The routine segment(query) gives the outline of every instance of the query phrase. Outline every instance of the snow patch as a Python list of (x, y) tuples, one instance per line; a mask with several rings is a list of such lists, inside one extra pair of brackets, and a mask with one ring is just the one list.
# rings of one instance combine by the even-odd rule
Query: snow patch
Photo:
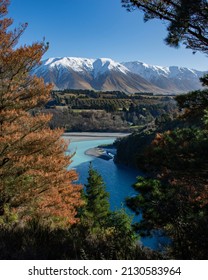
[(170, 78), (185, 79), (191, 79), (194, 77), (199, 77), (203, 75), (203, 71), (199, 71), (183, 67), (173, 66), (168, 67), (162, 66), (150, 65), (142, 62), (136, 61), (132, 61), (134, 62), (125, 62), (121, 64), (126, 67), (132, 72), (136, 74), (138, 74), (149, 81), (162, 77)]
[(107, 58), (89, 59), (89, 58), (67, 57), (60, 57), (56, 58), (50, 58), (42, 62), (42, 65), (36, 69), (34, 69), (34, 72), (38, 71), (43, 73), (49, 69), (53, 69), (54, 68), (59, 71), (63, 71), (63, 69), (71, 69), (76, 72), (87, 72), (91, 74), (95, 77), (99, 76), (97, 75), (102, 75), (107, 72), (113, 70), (121, 72), (125, 74), (130, 71), (126, 68), (126, 67), (119, 63), (112, 60), (113, 59)]
[(107, 58), (98, 58), (100, 59), (96, 59), (93, 64), (94, 71), (93, 72), (94, 78), (95, 78), (100, 75), (104, 75), (103, 74), (112, 70), (121, 72), (125, 74), (130, 71), (128, 69), (119, 63), (116, 62), (111, 59)]

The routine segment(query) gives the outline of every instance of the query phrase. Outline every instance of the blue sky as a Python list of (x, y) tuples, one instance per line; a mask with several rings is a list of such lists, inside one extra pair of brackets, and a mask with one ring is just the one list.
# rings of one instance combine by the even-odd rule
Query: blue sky
[(183, 47), (175, 49), (165, 45), (164, 40), (166, 36), (165, 24), (158, 20), (155, 20), (144, 23), (143, 18), (143, 14), (137, 10), (129, 14), (121, 5), (120, 0), (10, 0), (9, 13), (8, 15), (14, 19), (14, 27), (21, 23), (28, 22), (28, 28), (21, 37), (20, 44), (30, 44), (35, 41), (41, 41), (44, 36), (50, 44), (50, 48), (43, 58), (70, 56), (92, 58), (104, 57), (112, 59), (119, 62), (126, 61), (140, 61), (155, 65), (167, 66), (174, 65), (183, 66), (200, 70), (208, 70), (207, 58), (204, 54), (200, 53), (193, 55), (191, 50), (188, 50)]

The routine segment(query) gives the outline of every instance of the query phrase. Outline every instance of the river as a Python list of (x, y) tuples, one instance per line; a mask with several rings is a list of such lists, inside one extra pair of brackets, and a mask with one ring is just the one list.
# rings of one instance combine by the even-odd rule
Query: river
[[(116, 165), (112, 159), (106, 160), (99, 158), (87, 155), (85, 153), (88, 149), (96, 147), (100, 145), (110, 144), (114, 142), (115, 138), (111, 138), (109, 139), (91, 140), (87, 140), (75, 142), (70, 143), (69, 148), (70, 153), (76, 151), (74, 158), (73, 156), (73, 161), (70, 165), (68, 169), (75, 168), (79, 175), (78, 183), (85, 184), (87, 183), (89, 164), (91, 162), (94, 169), (96, 169), (102, 177), (106, 185), (106, 190), (110, 193), (110, 198), (109, 200), (111, 209), (115, 210), (125, 206), (125, 199), (127, 196), (131, 196), (135, 194), (132, 184), (136, 182), (136, 177), (143, 174), (141, 172), (132, 168), (127, 167), (123, 165)], [(156, 237), (152, 238), (141, 238), (142, 244), (153, 249), (159, 249), (159, 244), (161, 240)], [(133, 213), (127, 208), (126, 210), (129, 215), (131, 215), (134, 221), (138, 221), (140, 217), (135, 217)]]

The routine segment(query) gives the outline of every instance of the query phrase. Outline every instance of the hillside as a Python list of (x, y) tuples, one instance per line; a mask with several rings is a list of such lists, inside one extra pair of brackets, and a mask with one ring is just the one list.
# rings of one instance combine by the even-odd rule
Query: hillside
[(154, 122), (163, 121), (167, 118), (171, 118), (178, 112), (173, 96), (155, 96), (152, 94), (139, 93), (130, 95), (119, 91), (107, 92), (83, 90), (70, 90), (58, 91), (52, 91), (52, 100), (46, 105), (46, 110), (54, 115), (51, 124), (51, 128), (62, 127), (67, 131), (109, 131), (113, 132), (122, 131), (126, 131), (130, 132), (139, 128), (150, 124), (154, 126)]

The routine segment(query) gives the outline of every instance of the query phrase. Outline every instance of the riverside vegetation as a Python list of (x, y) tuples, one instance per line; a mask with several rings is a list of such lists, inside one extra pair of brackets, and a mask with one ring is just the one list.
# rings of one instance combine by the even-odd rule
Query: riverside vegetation
[[(106, 100), (102, 93), (87, 92), (55, 92), (53, 95), (60, 108), (51, 108), (55, 105), (50, 103), (51, 86), (44, 85), (43, 80), (30, 75), (30, 70), (39, 63), (48, 46), (43, 42), (17, 48), (16, 44), (27, 26), (23, 25), (11, 32), (12, 19), (7, 18), (8, 0), (0, 0), (0, 141), (0, 259), (207, 259), (208, 229), (208, 162), (206, 156), (208, 152), (208, 90), (198, 91), (176, 97), (178, 108), (171, 97), (156, 97), (149, 95), (138, 94), (128, 97), (121, 93), (109, 93)], [(111, 119), (110, 126), (101, 128), (102, 131), (111, 131), (113, 126), (119, 123), (126, 129), (133, 128), (137, 130), (129, 137), (116, 142), (118, 152), (115, 160), (143, 168), (149, 176), (137, 178), (134, 187), (139, 194), (126, 200), (127, 205), (137, 214), (142, 213), (142, 222), (132, 225), (132, 221), (123, 209), (118, 211), (110, 211), (108, 197), (102, 177), (90, 164), (88, 179), (85, 188), (76, 184), (77, 175), (74, 170), (66, 170), (73, 156), (66, 156), (66, 145), (60, 138), (64, 130), (56, 127), (77, 130), (78, 120), (73, 124), (73, 120), (81, 116), (79, 121), (91, 119), (82, 129), (85, 130), (91, 122), (91, 130), (101, 124), (96, 118), (96, 113), (100, 117)], [(204, 32), (207, 28), (207, 17), (203, 18), (207, 7), (207, 1), (197, 1), (197, 6), (189, 1), (141, 1), (143, 10), (150, 18), (164, 15), (167, 21), (169, 16), (174, 24), (170, 25), (168, 43), (186, 41), (189, 47), (206, 52), (208, 44)], [(139, 245), (139, 236), (152, 235), (156, 231), (168, 237), (170, 241), (162, 252), (155, 252)], [(127, 4), (140, 6), (138, 1), (122, 0)], [(164, 110), (164, 101), (171, 101), (170, 109)], [(192, 29), (194, 24), (198, 24), (203, 23), (197, 27), (200, 32), (195, 34)], [(174, 12), (175, 18), (166, 13), (169, 9)], [(204, 84), (208, 84), (206, 75), (202, 80)], [(187, 20), (174, 21), (178, 17)], [(99, 107), (95, 108), (96, 101)], [(165, 7), (160, 5), (165, 2)], [(199, 15), (199, 20), (194, 19)]]

